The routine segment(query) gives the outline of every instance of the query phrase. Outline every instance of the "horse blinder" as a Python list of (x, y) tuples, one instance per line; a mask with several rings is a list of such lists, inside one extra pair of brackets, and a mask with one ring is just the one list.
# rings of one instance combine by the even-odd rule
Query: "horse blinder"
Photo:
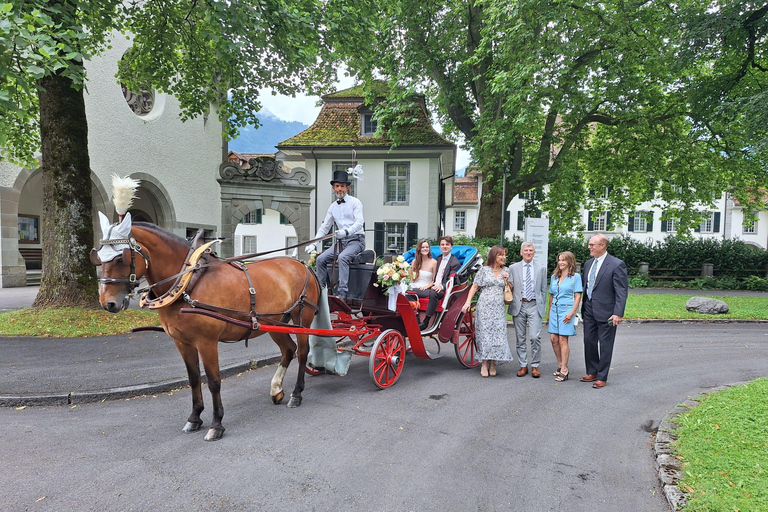
[(92, 248), (90, 252), (90, 260), (93, 265), (97, 266), (101, 266), (103, 264), (102, 263), (98, 255), (98, 251), (96, 248)]

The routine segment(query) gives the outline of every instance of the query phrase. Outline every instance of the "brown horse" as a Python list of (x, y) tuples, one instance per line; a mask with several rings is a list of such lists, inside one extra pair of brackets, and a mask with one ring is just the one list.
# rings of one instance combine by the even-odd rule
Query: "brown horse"
[[(192, 411), (182, 431), (191, 432), (199, 430), (203, 424), (200, 415), (204, 408), (199, 360), (203, 363), (213, 403), (213, 420), (205, 440), (218, 440), (226, 429), (221, 424), (224, 412), (220, 393), (221, 383), (218, 354), (218, 342), (256, 337), (264, 333), (258, 326), (252, 331), (212, 317), (195, 314), (180, 314), (181, 308), (191, 308), (189, 300), (219, 308), (246, 312), (238, 318), (246, 321), (251, 310), (258, 312), (258, 322), (289, 321), (298, 326), (309, 327), (315, 314), (320, 290), (317, 281), (304, 264), (292, 258), (282, 257), (258, 261), (244, 266), (250, 276), (249, 280), (242, 270), (211, 255), (200, 276), (194, 277), (187, 288), (188, 296), (158, 309), (159, 319), (165, 332), (173, 338), (186, 366), (192, 393)], [(174, 285), (176, 277), (184, 268), (191, 246), (189, 242), (152, 224), (137, 221), (132, 226), (129, 213), (120, 225), (110, 225), (102, 214), (103, 248), (92, 251), (94, 263), (103, 265), (99, 294), (100, 304), (114, 314), (124, 308), (139, 279), (145, 276), (155, 297), (163, 297)], [(297, 334), (298, 348), (289, 334), (270, 332), (271, 337), (281, 350), (282, 358), (271, 383), (272, 403), (279, 404), (284, 396), (282, 385), (286, 371), (295, 353), (299, 363), (296, 385), (288, 403), (289, 407), (299, 407), (304, 386), (305, 368), (309, 347), (307, 334)], [(249, 288), (255, 291), (254, 303)]]

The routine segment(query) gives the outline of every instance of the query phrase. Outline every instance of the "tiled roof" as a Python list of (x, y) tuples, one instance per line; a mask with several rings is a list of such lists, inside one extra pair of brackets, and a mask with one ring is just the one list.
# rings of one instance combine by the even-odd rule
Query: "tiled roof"
[[(392, 145), (392, 140), (384, 137), (367, 136), (361, 135), (361, 109), (365, 108), (361, 85), (346, 90), (323, 96), (324, 104), (315, 122), (306, 130), (278, 144), (279, 148), (302, 146), (322, 147), (327, 146), (370, 146), (388, 147)], [(416, 101), (413, 106), (412, 113), (416, 120), (414, 124), (401, 129), (400, 146), (436, 146), (451, 147), (455, 145), (436, 132), (429, 121), (426, 110), (422, 102)]]
[(478, 181), (477, 177), (457, 177), (454, 182), (453, 195), (453, 200), (454, 204), (478, 204)]

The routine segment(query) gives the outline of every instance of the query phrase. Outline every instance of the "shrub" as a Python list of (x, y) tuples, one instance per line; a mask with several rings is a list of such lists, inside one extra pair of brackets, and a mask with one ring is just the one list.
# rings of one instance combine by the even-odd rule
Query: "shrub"
[(768, 279), (765, 279), (758, 276), (749, 276), (743, 280), (746, 289), (756, 291), (768, 291)]
[(728, 275), (720, 276), (716, 281), (716, 286), (718, 289), (729, 290), (741, 289), (745, 286), (742, 281), (736, 277)]
[(629, 288), (641, 288), (651, 286), (653, 283), (653, 281), (647, 273), (639, 273), (629, 278)]
[(703, 290), (715, 288), (717, 284), (717, 281), (714, 277), (709, 276), (702, 278), (695, 278), (689, 283), (689, 287), (693, 289)]

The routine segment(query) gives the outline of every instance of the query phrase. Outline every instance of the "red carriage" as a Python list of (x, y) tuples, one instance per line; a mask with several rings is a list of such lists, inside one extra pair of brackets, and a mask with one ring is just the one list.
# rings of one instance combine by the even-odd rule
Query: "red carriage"
[[(450, 279), (445, 296), (440, 302), (432, 325), (425, 331), (419, 330), (419, 312), (426, 309), (428, 299), (421, 299), (407, 292), (391, 298), (378, 286), (374, 251), (364, 251), (358, 263), (350, 265), (350, 285), (346, 303), (332, 295), (328, 297), (330, 324), (325, 324), (326, 329), (312, 330), (310, 340), (311, 349), (306, 372), (315, 375), (326, 372), (344, 374), (350, 355), (369, 357), (369, 372), (377, 387), (386, 388), (394, 384), (402, 373), (407, 352), (419, 359), (434, 359), (441, 356), (441, 344), (452, 344), (458, 361), (464, 366), (469, 368), (477, 366), (473, 315), (471, 311), (463, 314), (461, 310), (469, 290), (469, 277), (481, 267), (482, 261), (475, 248), (468, 246), (453, 246), (452, 253), (461, 262), (461, 267)], [(317, 341), (319, 337), (333, 337), (334, 349), (342, 361), (329, 369), (325, 356), (315, 357), (315, 350), (329, 350), (328, 342)], [(430, 352), (425, 343), (429, 339), (437, 341), (436, 353)], [(413, 248), (404, 255), (406, 261), (411, 262), (414, 256)], [(440, 248), (435, 246), (431, 248), (434, 257), (440, 255)]]

